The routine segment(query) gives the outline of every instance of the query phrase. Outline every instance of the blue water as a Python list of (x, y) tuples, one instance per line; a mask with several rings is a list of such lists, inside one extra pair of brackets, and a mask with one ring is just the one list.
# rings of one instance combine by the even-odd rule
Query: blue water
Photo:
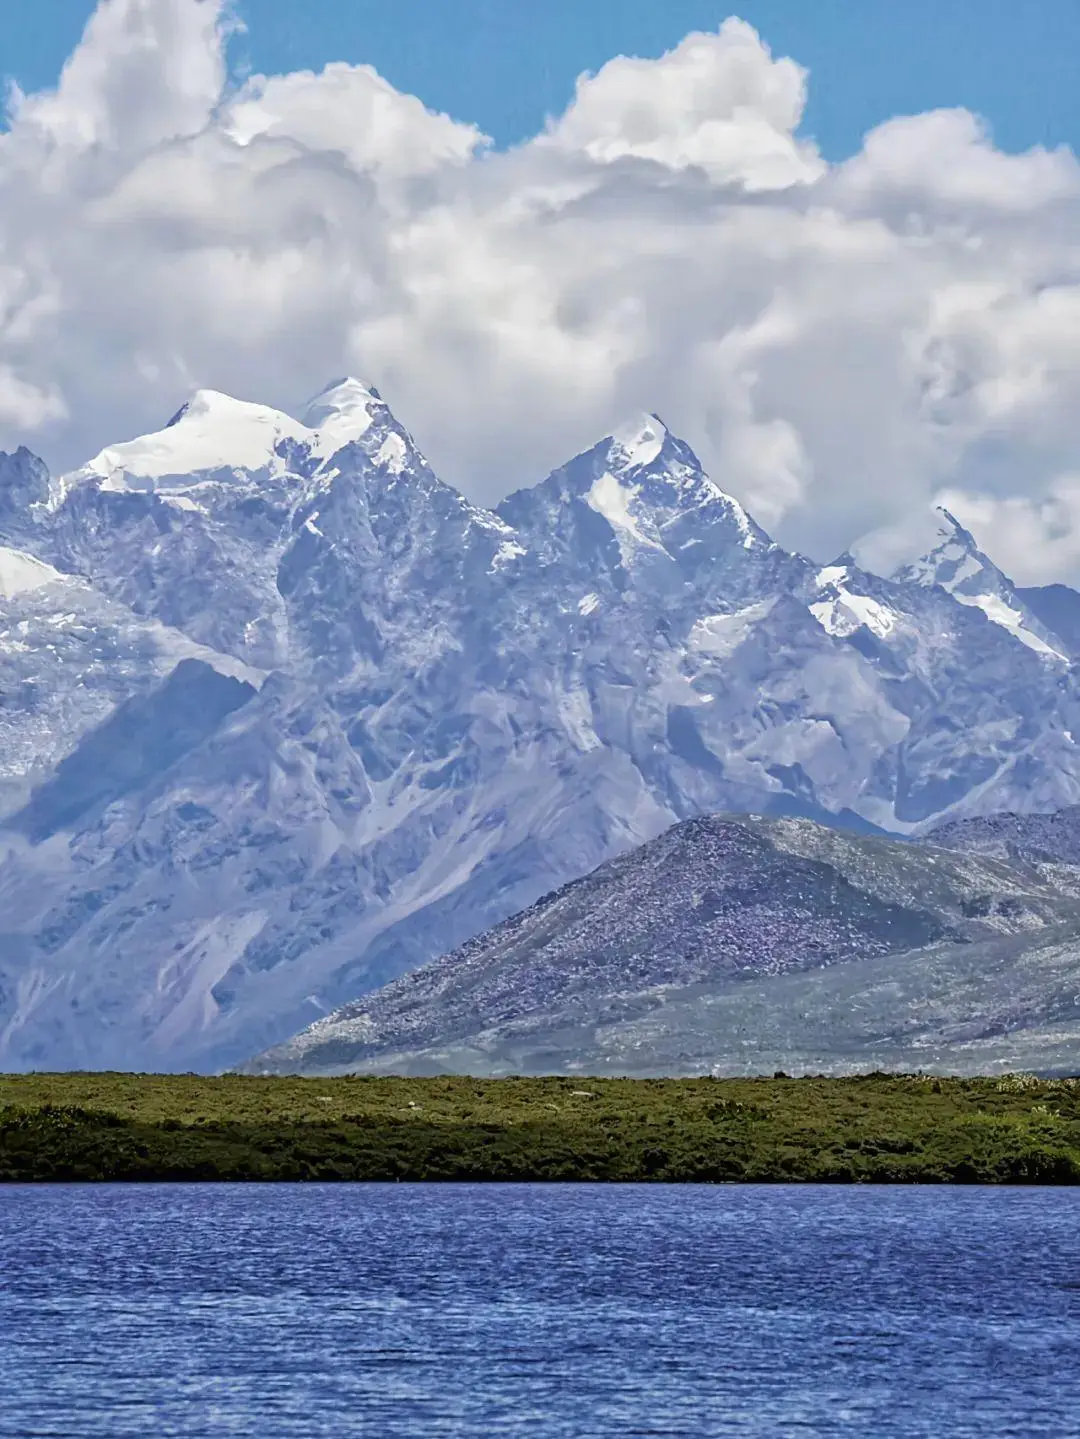
[(1066, 1436), (1080, 1433), (1080, 1191), (1040, 1190), (614, 1186), (276, 1186), (0, 1187), (0, 1434), (113, 1439), (159, 1436), (501, 1436), (619, 1436), (837, 1436)]

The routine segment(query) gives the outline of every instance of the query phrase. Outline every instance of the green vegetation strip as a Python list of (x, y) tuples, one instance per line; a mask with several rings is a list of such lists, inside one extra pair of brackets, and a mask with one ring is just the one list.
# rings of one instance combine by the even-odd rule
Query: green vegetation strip
[(1023, 1076), (969, 1080), (875, 1075), (844, 1079), (643, 1080), (338, 1078), (330, 1079), (65, 1074), (0, 1077), (0, 1181), (281, 1180), (504, 1180), (1080, 1183), (1080, 1082)]

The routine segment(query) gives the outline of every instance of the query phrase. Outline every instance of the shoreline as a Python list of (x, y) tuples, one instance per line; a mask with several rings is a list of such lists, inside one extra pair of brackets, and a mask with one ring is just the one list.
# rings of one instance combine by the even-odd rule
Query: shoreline
[(250, 1182), (307, 1181), (1048, 1184), (1080, 1184), (1080, 1080), (1009, 1076), (973, 1079), (878, 1074), (847, 1078), (658, 1079), (526, 1078), (497, 1079), (356, 1077), (321, 1079), (75, 1073), (0, 1077), (0, 1182)]

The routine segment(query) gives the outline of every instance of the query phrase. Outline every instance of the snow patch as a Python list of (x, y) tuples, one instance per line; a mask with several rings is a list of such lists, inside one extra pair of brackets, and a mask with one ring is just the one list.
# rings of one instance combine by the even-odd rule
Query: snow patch
[(830, 586), (841, 584), (848, 577), (848, 567), (844, 565), (830, 565), (821, 569), (816, 576), (816, 582), (819, 588), (826, 588)]
[(1065, 656), (1027, 628), (1023, 613), (1012, 607), (1001, 597), (993, 594), (971, 595), (954, 591), (954, 598), (966, 605), (979, 608), (993, 622), (1008, 630), (1017, 639), (1035, 652), (1060, 660), (1067, 660)]
[(706, 616), (698, 620), (692, 628), (689, 637), (690, 648), (713, 658), (725, 658), (733, 654), (745, 640), (756, 625), (770, 613), (774, 600), (770, 599), (731, 613)]
[(810, 612), (826, 632), (837, 637), (845, 638), (864, 626), (880, 638), (885, 638), (897, 627), (898, 619), (896, 613), (875, 599), (849, 590), (844, 583), (848, 576), (848, 568), (842, 565), (825, 566), (816, 577), (819, 589), (826, 592), (822, 599), (808, 606)]
[(386, 437), (375, 456), (375, 463), (381, 466), (393, 474), (400, 474), (405, 466), (408, 453), (407, 448), (400, 435), (392, 432)]
[(501, 543), (496, 551), (488, 570), (489, 574), (496, 573), (517, 558), (524, 556), (527, 552), (525, 548), (514, 540), (507, 539)]
[(12, 599), (18, 595), (36, 590), (65, 577), (51, 566), (21, 551), (0, 546), (0, 599)]
[(722, 491), (718, 491), (728, 504), (743, 537), (742, 544), (744, 549), (751, 549), (757, 542), (753, 525), (747, 512), (740, 503), (731, 496)]
[(663, 546), (642, 532), (630, 509), (630, 504), (640, 491), (638, 486), (623, 486), (612, 472), (606, 470), (593, 483), (586, 497), (586, 504), (606, 520), (620, 538), (627, 536), (640, 545), (662, 550)]

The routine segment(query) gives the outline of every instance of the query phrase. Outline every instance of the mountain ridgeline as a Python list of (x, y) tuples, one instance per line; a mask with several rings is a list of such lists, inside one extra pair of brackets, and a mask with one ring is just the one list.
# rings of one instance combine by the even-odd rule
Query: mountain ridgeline
[[(1075, 669), (1080, 596), (1062, 586), (1019, 591), (947, 513), (932, 550), (887, 579), (864, 572), (847, 555), (823, 568), (776, 545), (656, 416), (641, 416), (493, 511), (476, 506), (440, 481), (375, 389), (347, 379), (329, 386), (301, 418), (200, 390), (160, 433), (112, 445), (75, 472), (54, 477), (26, 450), (0, 458), (0, 1068), (220, 1069), (287, 1045), (293, 1036), (647, 842), (684, 844), (682, 822), (725, 811), (825, 823), (868, 846), (1002, 811), (1049, 812), (1080, 801), (1080, 686)], [(907, 954), (970, 949), (976, 917), (869, 888), (816, 853), (797, 854), (760, 820), (729, 832), (689, 831), (715, 850), (694, 891), (698, 949), (680, 953), (624, 901), (610, 957), (629, 989), (736, 981), (751, 968), (769, 985)], [(528, 992), (544, 1005), (558, 1000), (558, 945), (544, 940)], [(1053, 898), (1023, 900), (1046, 929)]]
[(1070, 1071), (1080, 1057), (1080, 864), (1065, 864), (1038, 839), (1024, 845), (1025, 818), (1005, 815), (1013, 841), (1008, 860), (984, 843), (983, 820), (947, 825), (925, 844), (845, 833), (805, 820), (710, 816), (689, 820), (549, 896), (456, 951), (355, 1002), (246, 1066), (251, 1073), (546, 1074), (728, 1076), (769, 1072), (839, 1074), (886, 1069), (979, 1073), (1024, 1068)]

